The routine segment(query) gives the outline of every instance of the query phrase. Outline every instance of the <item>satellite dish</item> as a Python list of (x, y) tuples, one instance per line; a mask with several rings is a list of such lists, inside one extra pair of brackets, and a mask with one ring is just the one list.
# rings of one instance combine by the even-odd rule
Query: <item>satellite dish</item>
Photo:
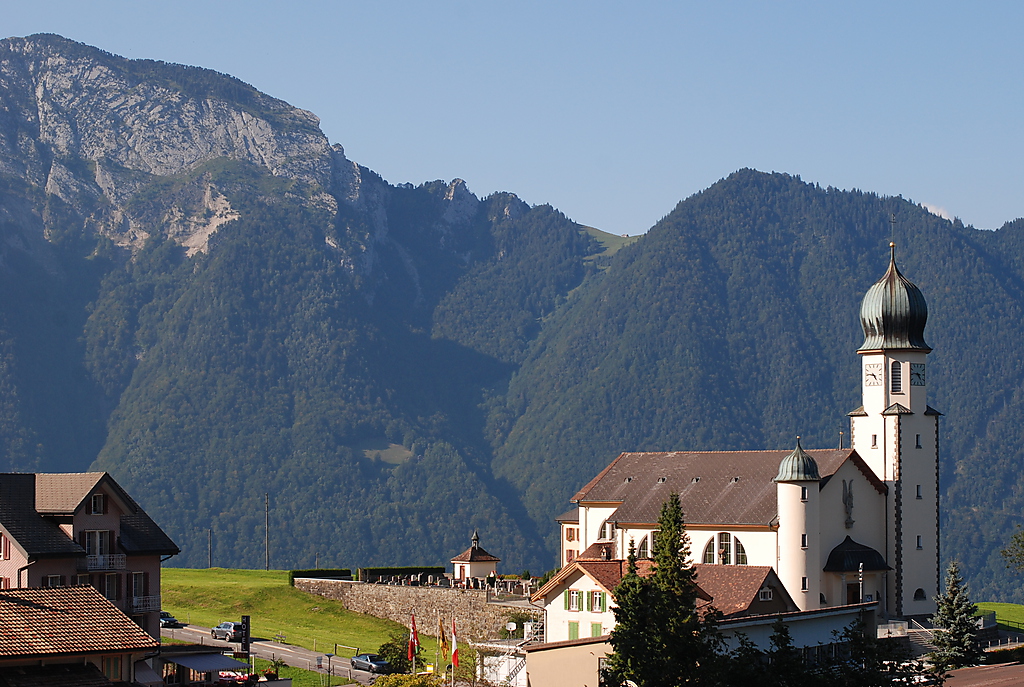
[(514, 622), (509, 621), (506, 625), (506, 629), (511, 632), (511, 631), (515, 631), (517, 628), (517, 624)]

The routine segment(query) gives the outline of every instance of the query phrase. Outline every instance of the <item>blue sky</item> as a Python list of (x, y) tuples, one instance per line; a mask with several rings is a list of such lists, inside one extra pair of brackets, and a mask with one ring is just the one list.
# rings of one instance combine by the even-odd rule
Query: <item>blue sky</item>
[(493, 2), (485, 0), (410, 2), (132, 1), (7, 0), (0, 18), (4, 37), (51, 31), (130, 58), (150, 58), (201, 66), (232, 74), (268, 93), (317, 114), (330, 141), (344, 145), (347, 155), (395, 183), (462, 177), (480, 197), (497, 190), (513, 191), (530, 204), (550, 203), (575, 220), (615, 233), (642, 233), (683, 199), (743, 166), (798, 174), (806, 181), (909, 198), (986, 229), (1024, 215), (1024, 129), (1021, 116), (1024, 91), (1024, 3), (880, 2)]

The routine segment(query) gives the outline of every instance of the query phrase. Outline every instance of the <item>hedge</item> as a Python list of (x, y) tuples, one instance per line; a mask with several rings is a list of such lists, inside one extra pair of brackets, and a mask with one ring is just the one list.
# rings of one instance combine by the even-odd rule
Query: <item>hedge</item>
[(294, 587), (294, 581), (296, 577), (305, 578), (346, 578), (351, 579), (352, 576), (351, 569), (308, 569), (304, 570), (291, 570), (289, 573), (289, 584)]

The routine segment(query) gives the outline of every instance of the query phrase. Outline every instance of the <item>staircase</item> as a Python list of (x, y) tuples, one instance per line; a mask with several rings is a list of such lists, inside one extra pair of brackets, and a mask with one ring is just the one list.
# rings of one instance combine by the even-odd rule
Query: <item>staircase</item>
[(934, 651), (938, 648), (934, 643), (934, 637), (932, 629), (925, 627), (915, 620), (910, 620), (908, 624), (907, 634), (910, 644), (911, 656), (917, 658)]

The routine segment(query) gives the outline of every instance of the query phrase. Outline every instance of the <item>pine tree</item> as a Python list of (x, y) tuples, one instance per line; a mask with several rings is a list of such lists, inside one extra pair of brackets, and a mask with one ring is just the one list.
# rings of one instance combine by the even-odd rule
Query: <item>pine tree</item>
[(976, 635), (977, 627), (975, 617), (978, 608), (969, 599), (967, 587), (962, 578), (956, 561), (952, 561), (947, 568), (945, 593), (936, 597), (937, 611), (931, 620), (937, 629), (934, 634), (934, 639), (937, 649), (932, 655), (933, 661), (944, 668), (955, 668), (977, 663), (982, 654)]
[(649, 578), (640, 577), (636, 569), (635, 555), (631, 547), (627, 571), (614, 591), (616, 626), (609, 639), (615, 651), (609, 659), (609, 684), (621, 684), (628, 679), (643, 687), (673, 687), (684, 684), (712, 684), (718, 680), (721, 643), (716, 627), (717, 615), (698, 613), (696, 573), (689, 559), (689, 539), (686, 533), (678, 494), (673, 493), (662, 507), (654, 551), (655, 573)]

